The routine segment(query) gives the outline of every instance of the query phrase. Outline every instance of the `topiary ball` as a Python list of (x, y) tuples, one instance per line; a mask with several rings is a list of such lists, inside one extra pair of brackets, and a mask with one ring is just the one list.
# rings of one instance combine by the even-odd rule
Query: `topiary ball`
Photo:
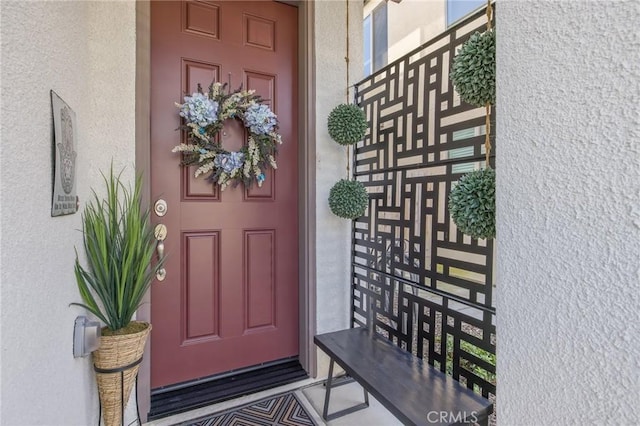
[(337, 216), (348, 219), (355, 219), (364, 215), (368, 204), (368, 194), (363, 184), (360, 182), (352, 180), (342, 179), (331, 188), (329, 196), (329, 205), (332, 212)]
[(364, 112), (356, 105), (347, 104), (341, 104), (332, 110), (328, 118), (328, 129), (330, 137), (339, 144), (344, 145), (350, 145), (362, 140), (368, 126)]
[(496, 50), (495, 41), (495, 31), (491, 30), (482, 33), (475, 32), (464, 44), (454, 59), (450, 78), (463, 101), (475, 106), (484, 106), (488, 103), (492, 105), (495, 104), (496, 92), (495, 84), (496, 67), (495, 54)]
[(489, 167), (482, 170), (473, 171), (461, 177), (455, 187), (450, 193), (448, 207), (453, 220), (460, 231), (474, 238), (482, 239), (495, 237), (495, 171)]

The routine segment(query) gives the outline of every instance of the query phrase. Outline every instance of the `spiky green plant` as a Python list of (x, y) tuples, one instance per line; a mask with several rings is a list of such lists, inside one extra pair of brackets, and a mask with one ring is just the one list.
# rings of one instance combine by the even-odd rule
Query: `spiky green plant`
[(160, 259), (153, 267), (151, 263), (157, 246), (149, 220), (149, 209), (143, 210), (141, 206), (141, 192), (142, 180), (141, 176), (137, 177), (133, 190), (123, 184), (121, 178), (122, 172), (115, 176), (112, 165), (108, 176), (103, 175), (106, 188), (106, 198), (101, 200), (93, 190), (93, 197), (85, 208), (82, 216), (84, 244), (88, 268), (81, 266), (76, 249), (75, 273), (77, 284), (83, 303), (72, 303), (88, 310), (105, 323), (110, 330), (115, 331), (127, 326), (138, 308), (156, 273), (162, 266), (164, 259)]
[(341, 104), (334, 108), (329, 115), (328, 120), (328, 129), (330, 137), (339, 144), (344, 145), (350, 145), (358, 142), (364, 138), (368, 126), (365, 115), (361, 108), (356, 105), (350, 104)]
[(448, 207), (453, 220), (460, 231), (476, 239), (495, 238), (495, 172), (491, 167), (471, 172), (461, 177), (449, 196)]
[(365, 187), (361, 182), (353, 180), (342, 179), (331, 188), (329, 196), (329, 205), (332, 212), (340, 217), (348, 219), (355, 219), (364, 215), (367, 207), (369, 198)]
[(496, 42), (494, 29), (482, 33), (476, 32), (465, 42), (453, 61), (452, 71), (449, 76), (462, 100), (474, 106), (484, 106), (488, 103), (491, 105), (495, 104), (496, 94), (496, 84), (495, 80), (496, 70)]

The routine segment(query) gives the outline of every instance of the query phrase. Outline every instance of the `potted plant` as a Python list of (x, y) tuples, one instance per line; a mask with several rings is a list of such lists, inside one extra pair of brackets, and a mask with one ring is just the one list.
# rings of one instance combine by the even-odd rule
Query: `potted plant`
[(121, 422), (123, 405), (128, 401), (151, 326), (147, 322), (132, 321), (132, 317), (138, 308), (156, 273), (162, 265), (164, 259), (160, 258), (156, 264), (152, 265), (156, 244), (149, 220), (149, 210), (141, 208), (141, 177), (137, 177), (133, 190), (121, 181), (122, 172), (115, 176), (112, 165), (108, 176), (103, 175), (107, 195), (101, 200), (94, 190), (91, 200), (85, 208), (82, 216), (84, 245), (87, 267), (82, 266), (76, 251), (75, 272), (77, 284), (83, 303), (73, 303), (85, 308), (107, 325), (102, 330), (100, 347), (93, 354), (103, 418), (107, 426), (116, 425)]

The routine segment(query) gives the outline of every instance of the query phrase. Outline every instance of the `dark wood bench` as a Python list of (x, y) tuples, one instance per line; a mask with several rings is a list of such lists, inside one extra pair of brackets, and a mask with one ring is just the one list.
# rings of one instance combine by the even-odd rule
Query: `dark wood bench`
[[(404, 424), (413, 425), (488, 424), (488, 417), (493, 411), (493, 404), (489, 401), (427, 363), (400, 348), (381, 336), (371, 335), (366, 328), (355, 328), (315, 336), (314, 343), (330, 357), (329, 375), (326, 384), (323, 418), (328, 421), (367, 407), (369, 393)], [(332, 414), (328, 413), (331, 390), (333, 385), (333, 372), (335, 362), (350, 376), (364, 388), (364, 403)]]

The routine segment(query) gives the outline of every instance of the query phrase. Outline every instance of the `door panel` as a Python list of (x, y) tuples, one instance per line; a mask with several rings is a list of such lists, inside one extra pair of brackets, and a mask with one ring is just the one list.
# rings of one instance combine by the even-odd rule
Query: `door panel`
[(184, 234), (183, 243), (183, 248), (185, 271), (186, 277), (182, 280), (185, 284), (183, 297), (184, 303), (182, 309), (186, 316), (184, 323), (185, 328), (184, 332), (184, 341), (206, 337), (218, 337), (219, 333), (220, 291), (220, 279), (219, 275), (220, 267), (219, 257), (220, 253), (220, 232), (190, 232)]
[[(298, 349), (298, 281), (297, 70), (297, 8), (274, 2), (167, 2), (151, 2), (152, 126), (151, 154), (152, 197), (166, 199), (168, 207), (165, 217), (154, 217), (154, 222), (167, 224), (166, 253), (166, 281), (153, 283), (151, 311), (153, 327), (151, 345), (152, 389), (297, 355)], [(224, 192), (208, 183), (204, 177), (193, 178), (194, 168), (179, 167), (180, 156), (170, 151), (186, 137), (179, 131), (180, 117), (174, 103), (196, 90), (199, 83), (205, 90), (212, 81), (229, 82), (233, 90), (241, 86), (255, 90), (278, 116), (283, 143), (277, 155), (278, 170), (268, 170), (263, 187), (228, 187)], [(240, 122), (227, 120), (220, 136), (225, 150), (238, 150), (246, 141), (246, 131)]]
[(247, 317), (245, 323), (245, 332), (262, 327), (275, 327), (275, 271), (276, 255), (275, 230), (270, 230), (259, 230), (245, 231), (244, 244), (245, 288), (245, 310)]

